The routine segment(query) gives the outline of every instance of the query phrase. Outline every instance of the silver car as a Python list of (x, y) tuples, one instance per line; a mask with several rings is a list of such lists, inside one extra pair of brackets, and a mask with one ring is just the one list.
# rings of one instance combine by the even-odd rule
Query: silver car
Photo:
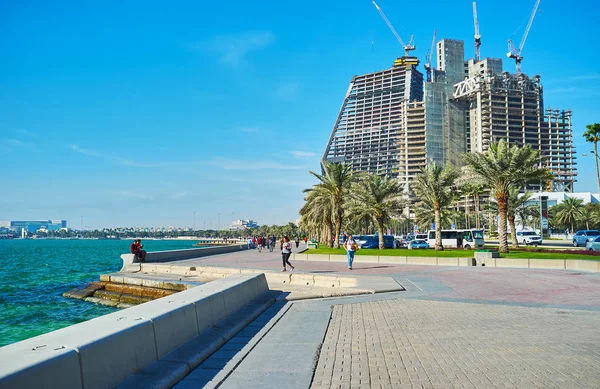
[(600, 252), (600, 236), (594, 240), (588, 241), (587, 245), (586, 246), (586, 250)]
[(600, 236), (600, 231), (596, 230), (579, 230), (573, 237), (573, 246), (576, 247), (580, 246), (585, 246), (589, 241), (593, 241), (594, 240), (599, 236)]

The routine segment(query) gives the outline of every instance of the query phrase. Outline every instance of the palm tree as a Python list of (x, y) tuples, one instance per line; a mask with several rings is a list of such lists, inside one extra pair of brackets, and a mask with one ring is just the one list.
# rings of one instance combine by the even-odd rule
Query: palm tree
[(468, 166), (487, 183), (498, 203), (498, 211), (500, 219), (499, 234), (500, 245), (498, 250), (503, 253), (508, 252), (507, 229), (507, 220), (509, 189), (514, 186), (521, 187), (531, 183), (539, 183), (549, 179), (550, 175), (547, 169), (539, 167), (540, 159), (538, 152), (533, 150), (529, 145), (510, 147), (504, 139), (490, 145), (486, 153), (474, 153), (464, 154), (463, 158)]
[(558, 207), (556, 214), (557, 221), (562, 224), (566, 224), (571, 226), (571, 233), (575, 232), (574, 231), (574, 224), (582, 218), (583, 214), (583, 199), (577, 199), (572, 197), (568, 197), (565, 201), (555, 207)]
[(424, 203), (430, 205), (433, 210), (436, 234), (436, 242), (435, 249), (439, 251), (444, 249), (442, 245), (441, 236), (442, 210), (453, 203), (455, 193), (453, 187), (458, 174), (451, 165), (439, 165), (432, 160), (413, 180), (413, 190), (416, 196)]
[(600, 193), (600, 179), (599, 162), (600, 156), (598, 152), (597, 144), (600, 139), (600, 123), (593, 123), (595, 124), (590, 124), (586, 126), (587, 130), (583, 134), (587, 142), (593, 143), (593, 148), (594, 148), (593, 152), (595, 157), (596, 169), (597, 178), (598, 182), (598, 189)]
[(336, 249), (340, 247), (339, 241), (341, 229), (344, 216), (344, 204), (347, 199), (351, 187), (357, 176), (351, 169), (350, 165), (334, 162), (322, 161), (322, 165), (323, 175), (309, 171), (309, 173), (316, 177), (320, 182), (312, 187), (314, 188), (307, 189), (303, 192), (310, 193), (317, 190), (318, 196), (323, 196), (325, 202), (329, 202), (332, 213), (332, 217), (335, 227), (335, 240), (334, 245)]
[(352, 194), (353, 201), (350, 209), (352, 214), (359, 218), (370, 218), (376, 226), (379, 236), (379, 250), (384, 249), (384, 225), (390, 221), (392, 216), (397, 216), (401, 214), (404, 206), (404, 197), (402, 193), (400, 184), (397, 179), (387, 177), (383, 178), (375, 174), (368, 174), (356, 184), (353, 189)]
[(319, 237), (319, 241), (326, 243), (330, 246), (332, 246), (331, 236), (333, 231), (333, 211), (331, 199), (325, 187), (317, 186), (306, 195), (304, 205), (299, 212), (301, 216), (301, 225), (308, 230), (311, 236)]
[(526, 209), (525, 204), (530, 200), (532, 193), (527, 191), (521, 195), (519, 187), (511, 187), (509, 190), (508, 204), (508, 208), (507, 217), (511, 231), (512, 245), (513, 248), (517, 248), (519, 247), (517, 239), (515, 218), (519, 211)]
[[(415, 204), (413, 209), (417, 226), (431, 226), (432, 224), (436, 224), (435, 219), (435, 215), (433, 205), (427, 201), (421, 200)], [(441, 226), (449, 226), (452, 222), (453, 212), (452, 214), (452, 209), (446, 207), (440, 209)]]

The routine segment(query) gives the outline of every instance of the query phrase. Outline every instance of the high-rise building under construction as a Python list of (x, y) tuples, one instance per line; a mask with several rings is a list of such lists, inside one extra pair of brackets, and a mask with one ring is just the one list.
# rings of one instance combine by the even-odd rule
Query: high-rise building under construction
[(437, 69), (432, 69), (431, 81), (424, 82), (414, 57), (400, 57), (391, 69), (353, 77), (343, 102), (324, 154), (323, 159), (351, 164), (353, 169), (397, 177), (408, 191), (411, 180), (430, 160), (459, 166), (462, 162), (462, 154), (466, 152), (485, 152), (490, 143), (505, 139), (512, 145), (528, 144), (543, 156), (541, 163), (553, 172), (552, 190), (572, 192), (576, 174), (570, 111), (548, 109), (544, 106), (543, 89), (539, 75), (531, 78), (521, 73), (515, 75), (502, 71), (502, 59), (486, 58), (479, 61), (464, 59), (464, 43), (458, 40), (444, 39), (437, 43)]

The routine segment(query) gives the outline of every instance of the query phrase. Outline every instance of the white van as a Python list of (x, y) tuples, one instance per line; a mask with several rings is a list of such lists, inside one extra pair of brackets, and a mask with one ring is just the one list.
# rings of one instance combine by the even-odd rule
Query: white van
[[(450, 248), (462, 248), (466, 249), (482, 247), (485, 245), (483, 231), (475, 229), (470, 230), (441, 230), (442, 246)], [(435, 247), (435, 230), (430, 230), (427, 239), (430, 247)]]

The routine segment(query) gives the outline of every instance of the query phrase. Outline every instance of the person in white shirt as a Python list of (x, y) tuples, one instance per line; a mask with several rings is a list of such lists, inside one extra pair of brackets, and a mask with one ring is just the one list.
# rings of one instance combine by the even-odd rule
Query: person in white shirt
[(289, 261), (289, 258), (292, 252), (292, 245), (290, 241), (289, 237), (285, 236), (283, 238), (282, 249), (282, 253), (283, 267), (282, 272), (288, 271), (286, 269), (286, 264), (287, 266), (288, 264), (293, 272), (294, 268)]
[(357, 248), (358, 248), (355, 240), (354, 240), (352, 235), (350, 234), (347, 239), (344, 243), (344, 248), (345, 248), (347, 252), (348, 263), (348, 267), (351, 271), (355, 252)]

